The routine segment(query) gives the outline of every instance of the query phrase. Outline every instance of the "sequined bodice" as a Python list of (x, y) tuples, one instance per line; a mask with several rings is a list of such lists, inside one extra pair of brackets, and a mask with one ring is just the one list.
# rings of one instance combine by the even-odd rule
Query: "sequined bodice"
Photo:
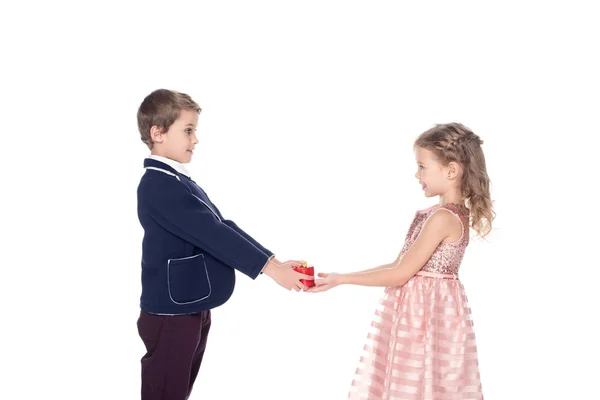
[(463, 229), (462, 237), (455, 242), (445, 243), (441, 243), (434, 252), (431, 257), (421, 270), (424, 271), (443, 274), (453, 274), (457, 275), (467, 246), (469, 241), (469, 210), (465, 206), (454, 204), (446, 204), (442, 206), (435, 206), (425, 210), (417, 211), (407, 234), (404, 245), (401, 252), (401, 256), (406, 252), (417, 238), (426, 220), (436, 211), (441, 208), (448, 210), (458, 217), (462, 223)]

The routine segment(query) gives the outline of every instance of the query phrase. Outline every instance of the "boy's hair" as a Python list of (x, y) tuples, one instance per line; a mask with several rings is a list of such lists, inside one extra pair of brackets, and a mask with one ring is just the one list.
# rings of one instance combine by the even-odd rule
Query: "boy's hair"
[(463, 168), (463, 174), (461, 180), (462, 196), (466, 206), (470, 208), (471, 216), (471, 226), (481, 237), (485, 237), (491, 230), (492, 224), (495, 214), (490, 194), (490, 180), (487, 173), (485, 158), (481, 146), (484, 142), (475, 134), (461, 123), (450, 123), (446, 124), (438, 124), (420, 135), (415, 141), (414, 146), (426, 149), (434, 153), (440, 162), (445, 166), (452, 162), (458, 162)]
[(193, 110), (200, 113), (201, 109), (197, 103), (187, 94), (165, 89), (159, 89), (154, 91), (145, 98), (138, 109), (137, 116), (138, 128), (141, 136), (141, 140), (152, 150), (153, 144), (150, 133), (151, 127), (155, 125), (165, 133), (179, 116), (182, 110)]

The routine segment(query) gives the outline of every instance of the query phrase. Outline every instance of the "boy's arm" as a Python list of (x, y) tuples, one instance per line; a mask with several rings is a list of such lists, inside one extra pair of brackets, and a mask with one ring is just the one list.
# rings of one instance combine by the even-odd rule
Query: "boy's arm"
[(194, 245), (203, 249), (222, 262), (255, 279), (263, 269), (271, 257), (258, 248), (233, 229), (221, 221), (201, 202), (195, 197), (187, 187), (174, 178), (166, 176), (153, 178), (160, 179), (159, 186), (144, 185), (140, 188), (142, 197), (149, 207), (151, 217), (164, 228)]
[(262, 245), (248, 234), (239, 227), (234, 221), (226, 219), (222, 219), (222, 222), (237, 232), (256, 247), (264, 253), (270, 257), (275, 254), (269, 250)]
[[(207, 194), (203, 191), (205, 196), (209, 199), (214, 209), (221, 219), (222, 222), (231, 228), (242, 236), (247, 240), (253, 245), (267, 255), (269, 260), (275, 257), (274, 253), (267, 249), (238, 226), (235, 222), (231, 220), (225, 219), (220, 211), (214, 203), (210, 199)], [(263, 274), (268, 262), (261, 268), (260, 274)]]
[(269, 250), (262, 245), (256, 240), (238, 226), (234, 221), (224, 218), (222, 214), (216, 205), (212, 202), (207, 194), (203, 189), (196, 185), (204, 194), (209, 200), (213, 206), (215, 210), (222, 220), (222, 222), (237, 232), (256, 247), (262, 251), (270, 257), (275, 254)]

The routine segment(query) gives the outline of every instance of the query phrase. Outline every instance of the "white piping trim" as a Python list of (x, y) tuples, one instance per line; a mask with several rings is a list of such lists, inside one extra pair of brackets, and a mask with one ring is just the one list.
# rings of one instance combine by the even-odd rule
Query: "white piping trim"
[[(168, 175), (176, 177), (181, 183), (181, 180), (178, 175), (164, 169), (149, 166), (144, 168), (149, 169), (150, 169), (162, 172)], [(195, 196), (192, 192), (191, 194), (198, 200), (211, 211), (220, 222), (222, 222), (221, 218), (220, 218), (214, 210), (205, 202), (197, 196)]]
[(153, 167), (149, 166), (144, 168), (149, 169), (159, 171), (169, 175), (172, 176), (176, 177), (180, 182), (181, 180), (178, 175), (175, 174), (171, 172), (164, 169), (159, 168), (155, 167)]
[(206, 203), (203, 200), (196, 196), (192, 193), (192, 195), (196, 198), (208, 208), (215, 216), (220, 222), (222, 222), (221, 218), (217, 215), (215, 211)]
[[(172, 302), (178, 305), (186, 305), (196, 303), (201, 301), (209, 297), (212, 292), (212, 288), (209, 275), (208, 274), (206, 263), (204, 256), (202, 253), (196, 255), (182, 258), (172, 259), (168, 259), (167, 272), (167, 280), (169, 296)], [(170, 273), (171, 261), (178, 261), (190, 259), (198, 257), (198, 256), (202, 256), (205, 271), (209, 287), (209, 293), (205, 296), (199, 299), (187, 302), (178, 302), (174, 300), (171, 293), (170, 280)]]

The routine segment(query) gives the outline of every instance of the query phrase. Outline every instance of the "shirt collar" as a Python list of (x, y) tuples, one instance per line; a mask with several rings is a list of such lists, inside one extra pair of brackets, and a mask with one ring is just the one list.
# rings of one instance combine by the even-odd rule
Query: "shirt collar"
[(164, 157), (156, 155), (151, 155), (146, 158), (161, 162), (169, 166), (179, 173), (184, 175), (189, 178), (190, 174), (187, 170), (183, 164), (171, 159)]

